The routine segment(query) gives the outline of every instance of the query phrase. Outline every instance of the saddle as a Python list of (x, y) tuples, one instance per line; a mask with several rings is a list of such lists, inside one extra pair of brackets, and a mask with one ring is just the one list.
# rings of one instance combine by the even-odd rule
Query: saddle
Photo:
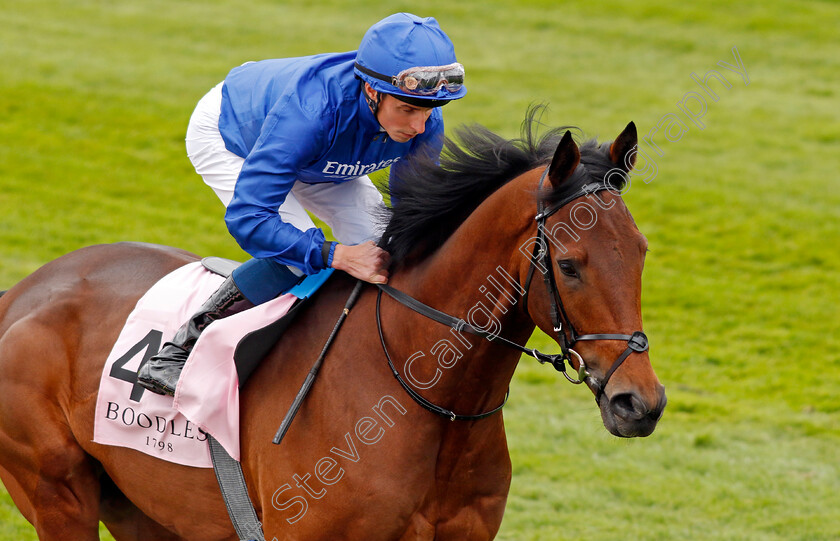
[[(240, 390), (260, 362), (267, 355), (303, 309), (310, 304), (310, 300), (314, 294), (332, 273), (322, 276), (323, 272), (316, 275), (308, 276), (289, 291), (299, 298), (285, 315), (269, 325), (251, 332), (244, 336), (237, 345), (234, 354), (234, 361), (239, 379)], [(242, 263), (224, 258), (212, 256), (203, 258), (201, 262), (206, 269), (226, 278)]]

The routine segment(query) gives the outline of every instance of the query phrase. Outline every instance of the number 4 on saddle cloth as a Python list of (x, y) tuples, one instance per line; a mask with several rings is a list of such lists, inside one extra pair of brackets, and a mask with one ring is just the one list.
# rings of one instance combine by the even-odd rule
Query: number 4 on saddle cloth
[(105, 363), (101, 378), (94, 423), (94, 442), (131, 448), (171, 462), (197, 467), (213, 468), (206, 435), (211, 434), (233, 459), (240, 460), (239, 433), (239, 389), (295, 316), (332, 273), (332, 268), (307, 277), (287, 293), (273, 300), (240, 313), (215, 321), (201, 334), (183, 370), (174, 398), (150, 393), (135, 382), (138, 368), (160, 349), (165, 339), (173, 335), (181, 324), (196, 311), (239, 263), (220, 258), (207, 258), (176, 269), (152, 286), (136, 304)]

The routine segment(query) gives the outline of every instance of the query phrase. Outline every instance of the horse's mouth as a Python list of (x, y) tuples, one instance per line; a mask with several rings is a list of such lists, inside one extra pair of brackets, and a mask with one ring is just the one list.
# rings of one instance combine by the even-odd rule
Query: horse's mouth
[(667, 400), (664, 389), (660, 389), (656, 403), (652, 405), (646, 404), (636, 393), (623, 393), (612, 396), (603, 395), (599, 404), (603, 423), (605, 427), (614, 436), (628, 438), (649, 436), (655, 429), (664, 411)]

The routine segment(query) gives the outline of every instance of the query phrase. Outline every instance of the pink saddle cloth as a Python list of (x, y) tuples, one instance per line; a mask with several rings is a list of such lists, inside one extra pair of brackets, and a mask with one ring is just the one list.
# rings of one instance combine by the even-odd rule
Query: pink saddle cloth
[(137, 385), (135, 376), (141, 362), (157, 352), (220, 285), (224, 278), (206, 270), (199, 261), (175, 270), (160, 280), (137, 302), (104, 365), (95, 412), (94, 443), (126, 447), (172, 462), (193, 467), (212, 467), (206, 436), (210, 433), (235, 460), (240, 460), (239, 428), (239, 386), (233, 356), (237, 343), (248, 333), (272, 323), (287, 313), (298, 297), (290, 293), (248, 310), (214, 322), (201, 334), (183, 370), (174, 398), (155, 394)]

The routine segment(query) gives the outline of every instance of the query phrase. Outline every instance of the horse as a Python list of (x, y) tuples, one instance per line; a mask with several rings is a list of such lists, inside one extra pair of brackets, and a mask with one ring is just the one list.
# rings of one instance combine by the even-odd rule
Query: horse
[[(654, 373), (641, 329), (641, 277), (647, 245), (620, 196), (635, 158), (636, 132), (632, 122), (612, 143), (578, 142), (560, 127), (539, 136), (533, 112), (527, 115), (520, 138), (507, 140), (477, 125), (460, 129), (458, 140), (447, 140), (439, 162), (422, 156), (409, 163), (410, 181), (395, 190), (397, 201), (380, 243), (393, 255), (390, 287), (465, 324), (447, 327), (367, 284), (338, 332), (316, 381), (281, 445), (272, 445), (273, 433), (355, 284), (350, 277), (338, 274), (325, 284), (248, 379), (241, 392), (241, 463), (248, 491), (268, 539), (485, 540), (494, 538), (501, 523), (512, 478), (502, 412), (498, 413), (523, 350), (562, 369), (568, 361), (596, 398), (605, 429), (619, 437), (645, 437), (653, 431), (666, 405), (664, 388)], [(212, 470), (172, 464), (130, 449), (93, 443), (93, 415), (102, 366), (134, 304), (159, 278), (198, 257), (179, 249), (134, 242), (84, 247), (44, 265), (0, 296), (0, 476), (17, 507), (43, 540), (97, 540), (100, 519), (117, 540), (237, 540)], [(504, 345), (525, 343), (537, 327), (554, 338), (564, 351), (556, 357)], [(421, 399), (454, 416), (421, 408)]]

